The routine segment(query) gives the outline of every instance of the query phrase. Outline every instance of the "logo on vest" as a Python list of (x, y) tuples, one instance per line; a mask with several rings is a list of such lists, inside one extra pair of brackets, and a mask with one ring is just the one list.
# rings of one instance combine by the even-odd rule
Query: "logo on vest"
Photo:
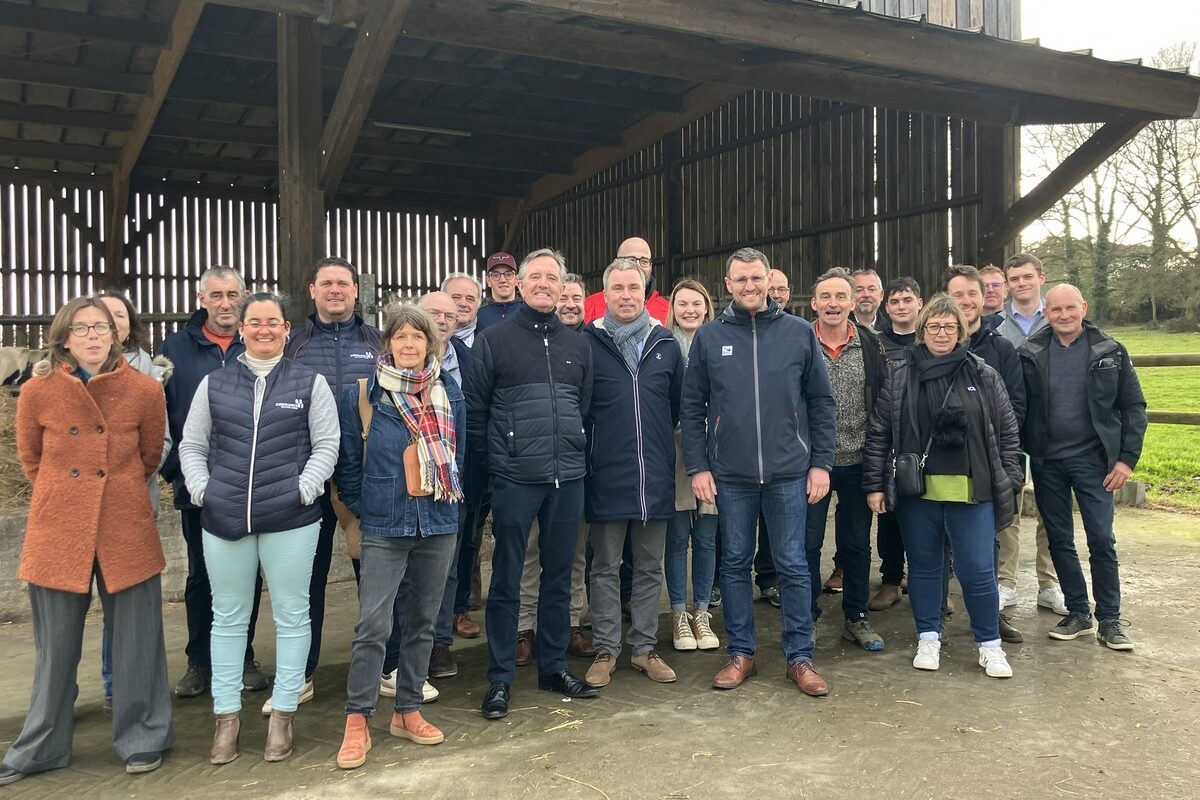
[(733, 356), (733, 345), (723, 345), (722, 347), (721, 356), (724, 357)]
[(374, 360), (375, 356), (369, 352), (362, 353), (352, 353), (348, 356), (353, 359), (370, 360)]
[(275, 407), (284, 409), (295, 410), (304, 410), (304, 401), (298, 397), (294, 402), (279, 402), (275, 403)]

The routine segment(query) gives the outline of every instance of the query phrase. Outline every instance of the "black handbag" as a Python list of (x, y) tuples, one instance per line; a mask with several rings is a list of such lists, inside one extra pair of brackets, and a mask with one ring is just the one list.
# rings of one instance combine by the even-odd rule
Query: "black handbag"
[[(926, 491), (925, 474), (924, 470), (928, 454), (931, 448), (933, 436), (931, 424), (931, 431), (922, 453), (905, 453), (896, 455), (893, 460), (893, 465), (896, 493), (898, 497), (921, 497)], [(957, 375), (957, 369), (951, 376), (950, 386), (939, 408), (939, 412), (945, 408), (951, 393), (954, 391), (954, 381)]]

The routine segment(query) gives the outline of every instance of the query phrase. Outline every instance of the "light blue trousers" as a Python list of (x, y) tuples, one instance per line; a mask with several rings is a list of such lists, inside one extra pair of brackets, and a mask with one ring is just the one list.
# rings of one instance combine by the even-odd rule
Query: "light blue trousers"
[(213, 620), (211, 637), (212, 691), (215, 714), (240, 712), (247, 634), (257, 573), (261, 564), (269, 591), (276, 634), (276, 674), (271, 702), (274, 709), (285, 712), (295, 712), (304, 683), (306, 661), (311, 641), (309, 606), (309, 587), (319, 531), (319, 521), (310, 525), (287, 531), (248, 536), (238, 541), (224, 540), (204, 530), (204, 553), (212, 588)]

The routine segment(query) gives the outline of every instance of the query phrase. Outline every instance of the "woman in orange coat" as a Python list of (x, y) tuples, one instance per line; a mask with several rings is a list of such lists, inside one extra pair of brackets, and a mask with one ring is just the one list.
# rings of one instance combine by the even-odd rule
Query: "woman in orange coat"
[(130, 367), (122, 355), (111, 314), (101, 300), (81, 297), (62, 306), (51, 324), (47, 343), (49, 358), (35, 366), (35, 377), (24, 385), (17, 408), (17, 450), (33, 492), (18, 577), (28, 582), (37, 653), (32, 696), (23, 729), (6, 754), (0, 773), (0, 786), (34, 773), (65, 767), (70, 763), (76, 674), (94, 577), (113, 635), (113, 743), (129, 774), (155, 770), (174, 739), (162, 623), (160, 578), (165, 562), (146, 486), (147, 477), (158, 467), (162, 450), (166, 407), (160, 383)]

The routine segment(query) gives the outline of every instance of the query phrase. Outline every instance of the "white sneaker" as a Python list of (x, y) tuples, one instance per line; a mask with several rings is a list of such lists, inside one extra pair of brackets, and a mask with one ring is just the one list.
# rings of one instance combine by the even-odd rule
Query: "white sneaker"
[(712, 616), (708, 611), (697, 611), (692, 616), (692, 627), (697, 647), (702, 650), (715, 649), (720, 646), (719, 638), (713, 631), (710, 624)]
[[(313, 700), (315, 695), (314, 685), (312, 679), (305, 682), (301, 693), (298, 699), (298, 703), (302, 704)], [(261, 710), (262, 715), (268, 717), (272, 715), (273, 707), (270, 698), (264, 704)]]
[(394, 670), (389, 673), (382, 675), (381, 678), (379, 694), (383, 697), (396, 697), (396, 684), (397, 670)]
[(1002, 648), (998, 646), (978, 648), (979, 657), (978, 662), (988, 676), (998, 678), (1010, 678), (1014, 674)]
[(920, 639), (918, 643), (917, 653), (913, 660), (913, 666), (918, 669), (934, 671), (939, 669), (940, 663), (940, 654), (941, 642), (938, 640), (928, 640)]
[(1005, 586), (998, 583), (999, 603), (1000, 610), (1017, 604), (1018, 600), (1016, 589)]
[(422, 693), (423, 697), (422, 698), (424, 703), (431, 703), (437, 700), (441, 693), (427, 680), (423, 681)]
[(679, 651), (693, 651), (697, 649), (698, 643), (691, 626), (692, 616), (685, 611), (672, 611), (673, 623), (673, 647)]
[(1065, 603), (1065, 597), (1060, 587), (1048, 587), (1039, 591), (1037, 598), (1037, 606), (1046, 608), (1061, 616), (1067, 616), (1069, 611)]

